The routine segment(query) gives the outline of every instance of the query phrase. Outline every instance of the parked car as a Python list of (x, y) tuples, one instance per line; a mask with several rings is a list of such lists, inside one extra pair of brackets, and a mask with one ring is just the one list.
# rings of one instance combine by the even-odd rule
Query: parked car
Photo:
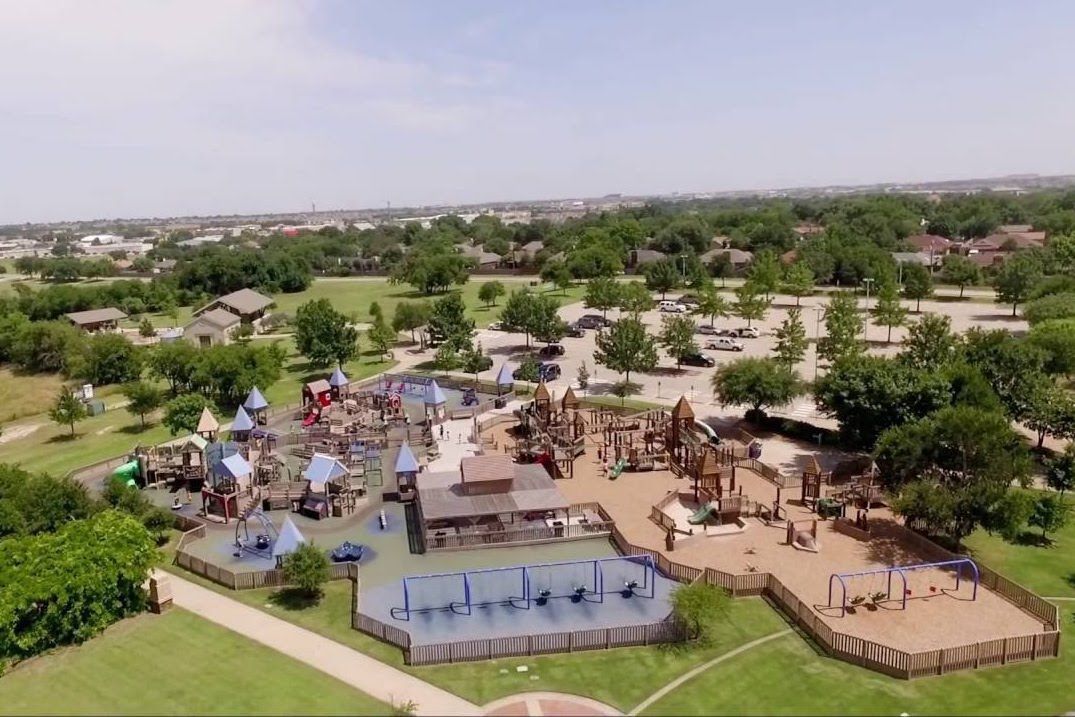
[(502, 323), (503, 322), (496, 322), (489, 324), (488, 329), (495, 331), (502, 331), (506, 330)]
[(711, 357), (699, 352), (694, 352), (683, 355), (680, 359), (680, 363), (684, 365), (706, 367), (713, 367), (716, 365), (716, 361)]
[(696, 327), (696, 332), (700, 334), (707, 335), (720, 335), (718, 332), (721, 330), (707, 324), (701, 324)]
[(711, 350), (744, 351), (744, 345), (739, 341), (730, 337), (717, 337), (707, 343), (705, 348)]
[(693, 307), (699, 305), (700, 301), (697, 297), (691, 294), (685, 294), (678, 299), (678, 303), (689, 307)]
[(658, 309), (660, 312), (671, 313), (686, 313), (688, 310), (687, 306), (670, 300), (666, 300), (659, 302)]
[(760, 330), (755, 327), (741, 327), (736, 331), (736, 335), (740, 338), (759, 338), (761, 334)]
[(565, 331), (565, 336), (567, 337), (580, 338), (585, 336), (585, 328), (577, 325), (578, 324), (568, 324)]
[(539, 351), (539, 355), (543, 357), (556, 357), (565, 355), (565, 350), (563, 346), (559, 344), (553, 343), (542, 347)]
[(612, 322), (601, 315), (595, 314), (586, 314), (579, 318), (575, 326), (586, 329), (598, 329), (610, 326)]
[[(538, 369), (539, 380), (545, 381), (549, 381), (557, 379), (561, 376), (561, 369), (559, 365), (554, 363), (540, 363)], [(513, 372), (513, 379), (518, 380), (522, 380), (520, 367)]]

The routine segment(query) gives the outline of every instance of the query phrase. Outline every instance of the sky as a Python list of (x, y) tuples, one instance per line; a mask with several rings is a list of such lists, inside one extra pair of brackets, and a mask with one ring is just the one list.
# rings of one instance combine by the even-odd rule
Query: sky
[(695, 1), (359, 0), (0, 0), (0, 223), (104, 218), (278, 212), (450, 203), (929, 180), (1075, 171), (1074, 2), (952, 0), (896, 3), (811, 0)]

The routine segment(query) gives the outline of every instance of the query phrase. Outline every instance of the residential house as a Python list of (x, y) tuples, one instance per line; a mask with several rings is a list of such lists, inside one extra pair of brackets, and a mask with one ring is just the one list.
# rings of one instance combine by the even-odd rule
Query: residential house
[(891, 255), (897, 264), (917, 264), (927, 267), (940, 267), (943, 258), (941, 255), (924, 252), (918, 252), (892, 252)]
[(230, 344), (242, 322), (239, 316), (222, 308), (215, 308), (207, 311), (198, 313), (184, 328), (183, 335), (186, 339), (200, 348), (207, 348), (213, 346)]
[(250, 289), (245, 288), (218, 298), (194, 312), (194, 317), (216, 310), (222, 310), (235, 315), (242, 323), (251, 325), (256, 331), (260, 329), (263, 321), (267, 314), (267, 310), (273, 303), (272, 299)]
[(951, 251), (953, 245), (952, 241), (942, 236), (926, 234), (924, 234), (907, 237), (904, 242), (914, 251), (942, 257)]
[(64, 314), (66, 318), (73, 324), (84, 331), (91, 333), (102, 331), (115, 331), (118, 327), (118, 322), (127, 318), (127, 314), (114, 306), (105, 308)]
[(744, 269), (752, 263), (754, 259), (754, 255), (750, 252), (733, 248), (716, 248), (699, 255), (699, 259), (707, 266), (721, 256), (724, 255), (728, 257), (729, 262), (736, 271), (740, 271)]
[(667, 255), (660, 251), (645, 249), (635, 249), (630, 252), (630, 258), (629, 265), (633, 267), (640, 267), (646, 264), (652, 263), (666, 259)]
[(462, 250), (462, 254), (474, 260), (479, 269), (490, 269), (499, 266), (501, 259), (500, 255), (489, 252), (485, 252), (481, 246), (468, 246)]

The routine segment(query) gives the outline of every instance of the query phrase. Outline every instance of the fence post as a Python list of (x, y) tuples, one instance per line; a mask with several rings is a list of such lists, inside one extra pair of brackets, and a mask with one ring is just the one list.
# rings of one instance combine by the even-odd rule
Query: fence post
[(1002, 645), (1002, 649), (1001, 662), (1002, 665), (1006, 664), (1007, 659), (1008, 643), (1008, 638), (1004, 638)]
[(981, 642), (977, 642), (976, 645), (975, 661), (974, 665), (976, 670), (980, 668), (981, 650)]
[(1039, 646), (1039, 641), (1040, 633), (1035, 633), (1033, 637), (1031, 660), (1034, 661), (1037, 659), (1038, 650)]

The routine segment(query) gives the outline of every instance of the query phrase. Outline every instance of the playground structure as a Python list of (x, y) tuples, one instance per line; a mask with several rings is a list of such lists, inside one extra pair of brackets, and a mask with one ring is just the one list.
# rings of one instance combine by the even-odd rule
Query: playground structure
[(623, 598), (638, 597), (651, 598), (655, 596), (656, 568), (650, 555), (591, 559), (404, 577), (402, 581), (403, 606), (391, 609), (392, 618), (409, 621), (413, 614), (431, 612), (448, 612), (458, 615), (473, 615), (475, 608), (497, 605), (529, 610), (532, 606), (543, 607), (553, 600), (566, 598), (573, 602), (604, 603), (606, 595), (617, 595)]
[[(845, 616), (849, 609), (865, 603), (868, 598), (871, 606), (878, 607), (883, 603), (893, 601), (893, 576), (900, 576), (898, 599), (901, 610), (906, 610), (908, 598), (913, 597), (913, 591), (909, 586), (907, 575), (918, 571), (947, 569), (955, 571), (955, 586), (953, 592), (958, 592), (962, 582), (964, 569), (968, 569), (973, 580), (973, 586), (970, 601), (977, 601), (980, 578), (980, 571), (974, 561), (968, 558), (961, 558), (936, 562), (896, 566), (856, 572), (834, 573), (830, 576), (828, 591), (828, 608), (834, 608), (833, 594), (836, 581), (840, 586), (839, 617)], [(885, 590), (872, 591), (867, 595), (857, 595), (848, 600), (847, 580), (869, 578), (882, 575)], [(928, 592), (918, 597), (928, 597), (938, 594), (951, 594), (946, 589), (930, 583)]]
[(865, 510), (885, 504), (883, 491), (877, 479), (877, 468), (870, 457), (857, 457), (841, 462), (831, 471), (823, 471), (815, 458), (811, 456), (811, 466), (803, 471), (800, 498), (801, 503), (824, 517), (831, 515), (845, 515), (847, 508)]

